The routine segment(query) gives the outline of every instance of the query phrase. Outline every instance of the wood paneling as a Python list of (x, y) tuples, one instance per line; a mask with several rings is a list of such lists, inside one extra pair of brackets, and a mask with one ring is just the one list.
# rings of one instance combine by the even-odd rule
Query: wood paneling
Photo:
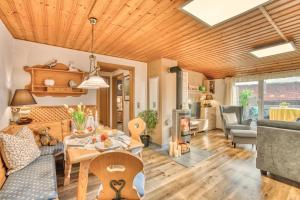
[[(292, 200), (300, 199), (300, 192), (299, 185), (279, 178), (274, 176), (262, 176), (259, 169), (256, 168), (256, 153), (255, 148), (250, 145), (238, 145), (237, 148), (233, 148), (230, 140), (226, 140), (222, 131), (211, 131), (207, 134), (202, 133), (192, 138), (192, 145), (202, 149), (206, 149), (214, 153), (212, 156), (196, 164), (195, 167), (187, 168), (177, 163), (171, 159), (152, 149), (146, 147), (143, 151), (143, 159), (145, 167), (146, 186), (145, 187), (145, 200), (168, 200), (172, 199), (181, 200), (215, 200), (219, 199), (226, 200)], [(63, 170), (58, 168), (58, 183), (59, 199), (68, 200), (75, 200), (77, 187), (78, 167), (74, 167), (71, 176), (72, 183), (66, 187), (63, 187)], [(97, 193), (100, 182), (98, 178), (91, 175), (89, 178), (87, 199), (93, 199)]]
[[(162, 57), (178, 60), (181, 67), (201, 72), (210, 78), (221, 78), (226, 76), (243, 75), (285, 70), (300, 69), (300, 51), (258, 59), (248, 53), (255, 48), (284, 40), (277, 31), (280, 30), (284, 37), (295, 42), (297, 48), (300, 49), (300, 0), (274, 0), (264, 6), (265, 14), (259, 9), (254, 10), (215, 27), (208, 27), (177, 9), (187, 0), (0, 0), (0, 17), (6, 26), (15, 38), (85, 51), (89, 51), (91, 42), (91, 27), (88, 21), (88, 17), (93, 16), (99, 19), (95, 29), (95, 49), (97, 53), (147, 62)], [(278, 29), (271, 25), (270, 19), (272, 20)], [(266, 18), (266, 12), (271, 19)]]
[[(100, 123), (105, 126), (110, 126), (110, 89), (108, 88), (101, 88), (97, 90), (97, 103), (98, 107), (99, 119)], [(108, 85), (111, 85), (109, 77), (103, 77), (103, 78)]]

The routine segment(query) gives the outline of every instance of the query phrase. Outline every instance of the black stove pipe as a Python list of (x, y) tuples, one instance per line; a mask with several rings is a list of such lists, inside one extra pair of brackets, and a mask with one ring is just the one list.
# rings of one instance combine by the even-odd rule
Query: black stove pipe
[(178, 66), (173, 66), (175, 67), (170, 67), (168, 70), (169, 73), (176, 73), (176, 109), (182, 109), (182, 69)]

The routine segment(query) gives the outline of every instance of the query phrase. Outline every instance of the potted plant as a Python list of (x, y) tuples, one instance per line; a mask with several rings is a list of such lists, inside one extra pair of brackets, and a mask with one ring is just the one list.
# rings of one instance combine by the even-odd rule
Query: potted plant
[(153, 110), (146, 110), (141, 112), (137, 115), (142, 119), (143, 119), (146, 124), (146, 129), (143, 135), (140, 136), (141, 140), (145, 147), (147, 147), (149, 146), (150, 138), (150, 134), (152, 133), (156, 126), (158, 122), (158, 115), (157, 111)]
[(247, 109), (249, 105), (249, 98), (251, 97), (252, 93), (253, 92), (249, 89), (245, 89), (243, 90), (242, 90), (239, 96), (239, 101), (241, 106), (243, 106), (244, 111), (243, 115), (244, 113), (244, 118), (248, 118), (248, 109)]
[(279, 105), (280, 108), (288, 108), (289, 104), (290, 103), (285, 102), (281, 102)]
[(206, 87), (202, 85), (201, 84), (198, 88), (199, 91), (202, 92), (206, 92)]

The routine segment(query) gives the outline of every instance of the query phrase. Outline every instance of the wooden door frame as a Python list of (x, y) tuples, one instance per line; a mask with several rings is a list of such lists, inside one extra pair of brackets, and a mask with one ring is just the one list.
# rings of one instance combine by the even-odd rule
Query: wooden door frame
[[(100, 123), (101, 118), (100, 107), (101, 107), (99, 103), (100, 101), (101, 103), (100, 96), (100, 89), (97, 89), (96, 94), (96, 106), (98, 113), (98, 123)], [(110, 108), (110, 103), (111, 105), (110, 98), (110, 89), (108, 89), (108, 108)], [(102, 77), (106, 77), (104, 78), (108, 79), (106, 80), (108, 85), (111, 85), (112, 84), (110, 80), (110, 77), (104, 76)], [(106, 113), (106, 117), (108, 118), (109, 122), (110, 125), (110, 109), (108, 109), (108, 113)]]
[[(130, 120), (135, 118), (135, 68), (131, 66), (129, 66), (117, 64), (108, 63), (104, 62), (99, 62), (98, 60), (97, 65), (98, 67), (99, 65), (101, 70), (101, 66), (104, 65), (107, 67), (109, 67), (117, 69), (127, 70), (129, 71), (130, 81), (130, 107), (129, 116)], [(111, 84), (112, 86), (113, 82), (113, 80)], [(113, 106), (113, 101), (112, 104)], [(113, 76), (112, 78), (114, 78)], [(97, 107), (98, 109), (98, 106)], [(98, 111), (99, 113), (99, 110)]]

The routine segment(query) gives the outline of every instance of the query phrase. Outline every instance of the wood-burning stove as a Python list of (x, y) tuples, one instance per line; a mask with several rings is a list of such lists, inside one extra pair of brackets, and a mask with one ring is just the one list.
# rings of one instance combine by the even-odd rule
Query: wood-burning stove
[(190, 126), (191, 114), (190, 110), (173, 110), (173, 116), (172, 125), (173, 123), (172, 130), (172, 142), (174, 142), (181, 146), (181, 154), (186, 153), (190, 151), (190, 147), (191, 135)]

